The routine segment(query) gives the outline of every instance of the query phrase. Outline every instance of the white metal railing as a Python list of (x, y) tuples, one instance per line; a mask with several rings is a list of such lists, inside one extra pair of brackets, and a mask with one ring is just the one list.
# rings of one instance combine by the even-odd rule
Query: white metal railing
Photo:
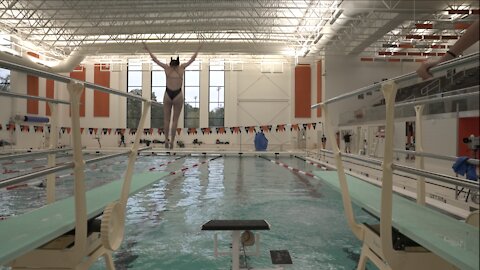
[[(444, 62), (431, 69), (430, 72), (434, 74), (456, 66), (478, 62), (479, 53), (478, 52), (463, 57)], [(321, 105), (325, 105), (343, 100), (351, 97), (355, 97), (361, 94), (366, 93), (379, 88), (379, 83), (360, 88), (351, 92), (343, 94), (320, 103), (312, 105), (311, 108), (314, 109), (320, 107)], [(397, 83), (410, 80), (419, 77), (415, 72), (411, 72), (382, 82), (382, 83), (389, 82), (393, 81)]]
[(37, 100), (54, 103), (57, 104), (64, 104), (68, 105), (71, 104), (67, 101), (49, 98), (41, 97), (37, 96), (25, 95), (17, 93), (6, 91), (0, 91), (0, 96), (4, 96), (16, 98), (20, 98)]
[[(353, 210), (340, 150), (336, 142), (335, 134), (330, 122), (328, 105), (335, 102), (360, 95), (378, 88), (378, 84), (370, 85), (348, 93), (343, 94), (311, 106), (312, 109), (321, 108), (325, 119), (325, 128), (328, 140), (333, 149), (341, 191), (343, 204), (347, 221), (354, 235), (364, 243), (360, 260), (359, 268), (364, 266), (366, 256), (382, 269), (401, 269), (405, 262), (412, 263), (421, 268), (422, 262), (430, 258), (426, 253), (424, 258), (421, 253), (409, 252), (400, 252), (393, 249), (392, 231), (393, 169), (404, 170), (417, 175), (417, 197), (421, 198), (418, 202), (424, 205), (425, 189), (424, 176), (433, 174), (426, 174), (423, 168), (423, 157), (416, 159), (417, 168), (407, 168), (393, 163), (395, 98), (398, 88), (397, 83), (417, 78), (417, 73), (413, 72), (381, 82), (381, 89), (385, 99), (385, 145), (382, 165), (382, 182), (380, 208), (380, 227), (379, 236), (366, 226), (357, 222), (353, 214)], [(478, 64), (479, 58), (479, 52), (467, 56), (442, 63), (430, 70), (434, 74), (447, 69), (468, 64)], [(423, 104), (415, 106), (416, 116), (416, 140), (418, 152), (423, 152), (422, 141), (422, 118)], [(435, 177), (445, 180), (449, 179), (453, 184), (458, 181), (437, 174)]]
[(54, 149), (48, 150), (34, 151), (25, 153), (6, 155), (0, 155), (0, 160), (9, 160), (27, 157), (43, 155), (47, 154), (51, 154), (61, 152), (65, 152), (73, 150), (70, 148), (63, 148), (61, 149)]
[[(51, 167), (33, 172), (26, 174), (2, 180), (0, 180), (0, 188), (2, 188), (22, 183), (39, 177), (44, 176), (64, 170), (73, 168), (76, 164), (73, 162), (68, 162), (61, 165), (58, 165), (54, 167)], [(103, 156), (85, 160), (85, 164), (89, 164), (94, 163), (113, 158), (121, 156), (129, 155), (132, 151), (130, 150), (124, 152), (113, 154)], [(143, 151), (151, 149), (151, 147), (146, 147), (138, 150), (139, 151)], [(22, 156), (29, 156), (26, 154), (22, 154)], [(49, 152), (47, 151), (41, 151), (44, 152)]]

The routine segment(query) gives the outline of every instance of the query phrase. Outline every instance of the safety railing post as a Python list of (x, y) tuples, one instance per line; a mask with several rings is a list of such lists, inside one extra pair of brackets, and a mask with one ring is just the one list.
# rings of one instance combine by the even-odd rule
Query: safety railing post
[(324, 119), (324, 127), (327, 137), (327, 142), (330, 142), (334, 156), (337, 167), (337, 174), (338, 174), (341, 191), (343, 204), (347, 221), (351, 229), (354, 234), (359, 240), (363, 240), (364, 234), (362, 227), (355, 221), (355, 217), (353, 211), (353, 209), (347, 182), (346, 181), (346, 175), (344, 169), (343, 162), (341, 158), (341, 152), (336, 142), (334, 131), (331, 125), (327, 105), (323, 105), (322, 107)]
[[(51, 112), (50, 130), (49, 145), (49, 150), (55, 150), (58, 143), (58, 109), (57, 104), (48, 101), (48, 105)], [(55, 202), (55, 194), (56, 190), (55, 181), (55, 173), (47, 175), (46, 185), (46, 189), (47, 203), (49, 204)], [(48, 156), (48, 167), (55, 167), (56, 163), (56, 154), (51, 152)]]
[(386, 106), (385, 137), (384, 154), (382, 166), (383, 171), (382, 176), (381, 204), (380, 219), (380, 235), (382, 251), (386, 261), (393, 266), (392, 262), (396, 262), (396, 257), (393, 249), (392, 232), (392, 215), (393, 167), (394, 126), (395, 98), (398, 88), (398, 87), (395, 81), (388, 81), (383, 83), (381, 89), (385, 99)]
[(74, 252), (74, 256), (83, 256), (86, 250), (87, 230), (86, 199), (86, 191), (84, 179), (85, 179), (85, 163), (83, 159), (80, 124), (80, 107), (79, 107), (81, 95), (84, 88), (83, 84), (71, 80), (67, 85), (67, 88), (69, 93), (71, 105), (71, 117), (72, 139), (73, 156), (74, 166), (73, 172), (74, 174), (74, 190), (75, 212), (75, 243), (73, 248)]
[[(424, 107), (424, 105), (418, 105), (414, 107), (416, 115), (415, 126), (415, 151), (421, 154), (424, 151), (423, 146), (423, 123), (422, 119)], [(425, 187), (425, 177), (421, 176), (417, 176), (417, 204), (425, 205), (426, 198), (425, 197), (426, 192)], [(423, 155), (415, 156), (415, 162), (416, 168), (423, 170), (424, 168), (424, 159)]]

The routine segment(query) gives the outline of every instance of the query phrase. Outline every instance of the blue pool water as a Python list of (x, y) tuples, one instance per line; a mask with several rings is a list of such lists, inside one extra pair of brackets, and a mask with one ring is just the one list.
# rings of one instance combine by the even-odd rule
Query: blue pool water
[[(128, 203), (126, 231), (122, 247), (113, 255), (117, 269), (189, 269), (203, 269), (208, 270), (231, 269), (230, 257), (215, 257), (213, 253), (213, 232), (201, 231), (201, 225), (212, 219), (266, 219), (271, 225), (271, 231), (261, 231), (261, 253), (259, 257), (247, 257), (248, 267), (265, 268), (272, 267), (269, 250), (289, 250), (294, 264), (287, 269), (315, 270), (320, 269), (355, 269), (359, 256), (361, 243), (355, 238), (348, 227), (343, 211), (341, 197), (339, 193), (320, 181), (291, 171), (258, 157), (222, 157), (186, 171), (182, 174), (165, 177), (151, 188), (132, 197)], [(167, 156), (149, 156), (139, 158), (136, 164), (136, 172), (146, 171), (152, 168), (159, 170), (174, 171), (203, 161), (209, 157), (188, 157), (178, 160), (167, 166), (159, 166), (175, 158)], [(93, 169), (86, 184), (89, 188), (121, 177), (126, 163), (119, 160)], [(9, 211), (18, 214), (36, 206), (20, 200), (23, 197), (34, 194), (41, 200), (43, 189), (27, 188), (15, 190), (18, 194), (8, 208), (3, 206), (3, 197), (1, 211)], [(310, 171), (319, 169), (295, 157), (282, 157), (278, 160), (305, 171)], [(58, 193), (65, 197), (71, 190), (71, 181), (65, 179), (58, 183)], [(219, 234), (219, 243), (222, 250), (229, 250), (230, 235), (225, 232)], [(353, 207), (360, 222), (373, 220), (357, 207)], [(91, 269), (105, 269), (104, 261), (100, 259)]]

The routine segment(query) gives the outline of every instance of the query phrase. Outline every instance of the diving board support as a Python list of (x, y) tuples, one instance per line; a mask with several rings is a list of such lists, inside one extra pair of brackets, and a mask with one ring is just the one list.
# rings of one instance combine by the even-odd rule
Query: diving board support
[(383, 170), (382, 181), (382, 187), (380, 191), (380, 198), (379, 205), (371, 205), (371, 207), (379, 207), (380, 224), (370, 225), (357, 223), (353, 214), (351, 198), (341, 157), (341, 152), (336, 142), (333, 128), (331, 127), (328, 111), (328, 103), (350, 96), (349, 94), (312, 106), (313, 109), (319, 106), (323, 109), (325, 120), (325, 127), (328, 139), (332, 147), (337, 167), (338, 182), (342, 197), (342, 200), (347, 221), (353, 233), (363, 244), (359, 262), (356, 270), (365, 269), (366, 261), (369, 260), (375, 264), (380, 270), (415, 269), (455, 269), (451, 264), (444, 259), (422, 247), (409, 247), (402, 250), (394, 250), (392, 235), (393, 179), (393, 168), (398, 169), (393, 163), (394, 114), (396, 93), (398, 88), (395, 80), (390, 80), (385, 82), (380, 86), (386, 102), (386, 117), (385, 138), (384, 159), (381, 165)]
[[(416, 115), (415, 122), (415, 148), (416, 152), (423, 153), (424, 149), (423, 148), (423, 116), (424, 104), (414, 106), (415, 111)], [(425, 205), (426, 201), (426, 197), (425, 177), (420, 175), (417, 178), (417, 204)], [(425, 169), (424, 161), (424, 157), (421, 155), (415, 157), (415, 162), (416, 168), (423, 170)]]
[[(119, 200), (111, 203), (105, 208), (104, 215), (101, 225), (101, 238), (103, 247), (109, 252), (117, 250), (120, 246), (123, 240), (125, 223), (126, 205), (128, 200), (134, 167), (137, 156), (140, 143), (141, 132), (136, 132), (135, 139), (129, 157), (121, 194), (119, 194)], [(143, 112), (138, 127), (141, 131), (143, 128), (151, 105), (151, 101), (143, 101)]]
[[(50, 109), (51, 115), (51, 120), (50, 131), (51, 129), (49, 140), (49, 149), (52, 150), (57, 148), (58, 142), (58, 111), (57, 104), (48, 101), (47, 105)], [(51, 203), (55, 201), (55, 173), (47, 175), (46, 186), (46, 195), (47, 203)], [(50, 153), (47, 157), (48, 167), (55, 167), (56, 163), (56, 153)]]
[(334, 131), (331, 124), (329, 116), (328, 105), (324, 103), (321, 107), (325, 118), (325, 124), (324, 122), (325, 131), (328, 137), (327, 142), (330, 142), (334, 156), (335, 161), (337, 166), (337, 171), (341, 190), (343, 207), (344, 207), (345, 215), (349, 226), (353, 233), (359, 240), (363, 240), (364, 235), (364, 231), (363, 226), (356, 222), (355, 217), (353, 213), (353, 209), (349, 191), (348, 188), (345, 171), (341, 157), (341, 152), (337, 143), (334, 143), (337, 141), (335, 137)]
[(74, 176), (74, 189), (75, 211), (75, 242), (72, 251), (72, 256), (75, 261), (79, 261), (81, 257), (83, 257), (87, 247), (87, 226), (86, 203), (86, 191), (84, 179), (85, 179), (85, 163), (83, 158), (81, 138), (80, 117), (80, 106), (81, 95), (84, 88), (83, 84), (71, 80), (67, 85), (67, 87), (69, 94), (71, 106), (72, 141), (73, 147), (73, 154), (74, 166), (73, 170)]
[[(380, 225), (379, 234), (375, 231), (367, 227), (363, 250), (367, 247), (373, 251), (373, 255), (369, 252), (360, 254), (360, 262), (368, 258), (373, 262), (382, 263), (376, 266), (382, 269), (453, 269), (453, 266), (435, 254), (423, 248), (412, 250), (395, 250), (393, 246), (392, 233), (393, 186), (394, 131), (395, 98), (398, 88), (394, 80), (383, 83), (381, 88), (386, 104), (386, 115), (384, 159), (382, 165), (383, 172), (382, 177), (382, 182), (380, 212)], [(363, 269), (361, 264), (359, 264), (357, 269)], [(378, 259), (371, 256), (378, 256)]]
[[(83, 158), (80, 125), (80, 111), (79, 107), (81, 94), (84, 88), (84, 85), (73, 80), (71, 80), (67, 85), (71, 106), (71, 116), (73, 155), (74, 167), (73, 166), (74, 184), (74, 200), (75, 222), (75, 232), (74, 236), (62, 236), (50, 242), (53, 246), (46, 249), (37, 249), (15, 260), (12, 264), (12, 269), (29, 269), (43, 267), (46, 269), (56, 268), (71, 269), (88, 269), (88, 265), (85, 265), (84, 257), (89, 257), (93, 252), (99, 248), (100, 244), (98, 233), (88, 235), (87, 226), (87, 213), (85, 180), (85, 162)], [(72, 247), (65, 246), (65, 243), (74, 242)], [(107, 261), (107, 265), (111, 264)]]

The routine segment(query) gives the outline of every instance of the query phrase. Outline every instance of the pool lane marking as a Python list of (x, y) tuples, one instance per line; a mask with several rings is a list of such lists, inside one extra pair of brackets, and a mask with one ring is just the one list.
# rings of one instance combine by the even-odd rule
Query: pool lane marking
[(202, 162), (194, 164), (190, 166), (184, 167), (176, 171), (174, 171), (170, 172), (170, 175), (174, 175), (180, 173), (181, 173), (189, 169), (194, 168), (209, 162), (219, 158), (223, 156), (220, 155), (218, 156), (217, 156), (208, 160), (206, 160)]
[(271, 162), (280, 166), (288, 169), (294, 172), (298, 173), (314, 178), (318, 180), (322, 180), (320, 178), (311, 173), (303, 171), (297, 168), (295, 168), (286, 164), (282, 162), (276, 161), (274, 161), (263, 156), (259, 156), (259, 157)]
[[(179, 157), (178, 157), (172, 160), (165, 163), (163, 163), (157, 166), (159, 167), (166, 166), (177, 161), (178, 160), (186, 157), (189, 155), (184, 155)], [(150, 169), (149, 167), (149, 171), (152, 171), (156, 169), (155, 167), (151, 167)]]

